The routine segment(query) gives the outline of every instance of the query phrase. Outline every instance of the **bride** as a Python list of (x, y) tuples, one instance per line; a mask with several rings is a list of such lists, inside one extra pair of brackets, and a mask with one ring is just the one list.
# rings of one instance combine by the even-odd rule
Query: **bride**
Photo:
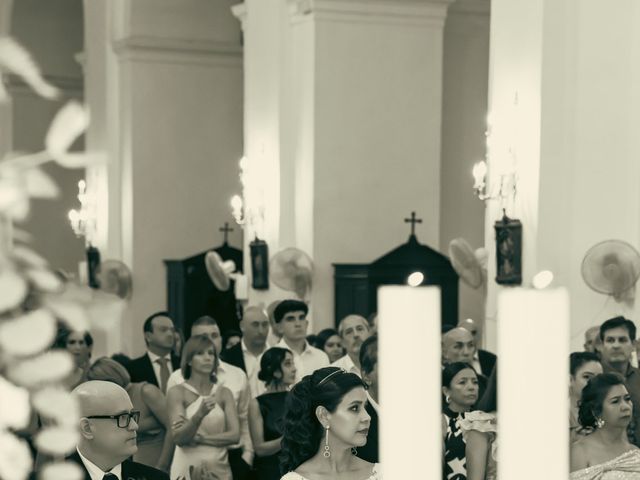
[(594, 376), (582, 391), (579, 408), (578, 419), (582, 426), (594, 428), (594, 432), (574, 443), (571, 448), (571, 469), (570, 480), (628, 480), (640, 478), (640, 450), (629, 442), (627, 429), (632, 419), (633, 404), (620, 374), (608, 373)]

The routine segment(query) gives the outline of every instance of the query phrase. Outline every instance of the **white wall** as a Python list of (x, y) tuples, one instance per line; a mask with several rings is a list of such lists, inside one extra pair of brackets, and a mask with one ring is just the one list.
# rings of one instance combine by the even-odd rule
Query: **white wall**
[[(459, 0), (449, 7), (444, 33), (441, 187), (439, 250), (447, 255), (449, 242), (458, 236), (466, 239), (474, 249), (484, 245), (484, 203), (475, 196), (472, 189), (473, 180), (471, 174), (473, 164), (485, 158), (488, 82), (490, 1), (467, 1)], [(484, 321), (484, 290), (471, 288), (460, 281), (459, 315), (461, 319), (472, 318), (478, 322)]]
[[(55, 0), (44, 2), (33, 0), (22, 0), (13, 4), (9, 33), (29, 50), (46, 77), (64, 93), (59, 101), (46, 100), (38, 96), (15, 77), (10, 77), (9, 90), (12, 97), (9, 115), (1, 128), (12, 132), (1, 150), (38, 151), (43, 148), (45, 136), (50, 122), (59, 108), (70, 98), (82, 98), (82, 74), (80, 66), (74, 59), (74, 55), (83, 49), (82, 0)], [(78, 272), (78, 262), (84, 258), (84, 242), (76, 238), (68, 222), (67, 211), (79, 207), (77, 182), (84, 177), (84, 170), (68, 170), (51, 163), (43, 167), (58, 185), (62, 194), (56, 200), (33, 200), (29, 219), (21, 227), (33, 234), (33, 247), (47, 258), (54, 268), (60, 268), (74, 274)], [(82, 148), (82, 142), (78, 142), (77, 148)]]

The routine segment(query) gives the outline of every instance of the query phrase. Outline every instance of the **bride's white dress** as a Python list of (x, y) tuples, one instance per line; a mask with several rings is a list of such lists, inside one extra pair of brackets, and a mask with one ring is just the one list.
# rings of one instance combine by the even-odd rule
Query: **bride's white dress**
[[(189, 469), (192, 466), (196, 467), (205, 464), (208, 470), (213, 472), (219, 480), (232, 480), (232, 476), (228, 461), (227, 449), (223, 447), (217, 447), (205, 445), (199, 445), (191, 447), (176, 447), (169, 477), (173, 480), (183, 477), (187, 480), (191, 480)], [(202, 435), (213, 435), (224, 432), (226, 428), (226, 422), (225, 413), (217, 403), (202, 421), (197, 432)], [(202, 402), (203, 398), (195, 388), (185, 382), (174, 388), (183, 387), (196, 394), (198, 398), (186, 408), (186, 417), (190, 418), (196, 413)], [(212, 387), (210, 394), (214, 394), (217, 384)]]
[[(375, 463), (372, 470), (371, 476), (365, 480), (383, 480), (380, 471), (380, 463)], [(294, 472), (289, 472), (282, 477), (281, 476), (281, 480), (309, 480), (304, 477)]]

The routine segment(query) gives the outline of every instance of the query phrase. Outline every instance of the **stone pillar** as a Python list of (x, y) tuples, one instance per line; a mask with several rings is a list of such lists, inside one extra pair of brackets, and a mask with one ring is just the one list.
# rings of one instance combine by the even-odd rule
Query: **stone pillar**
[[(276, 144), (278, 148), (266, 148), (263, 159), (278, 176), (269, 180), (279, 184), (279, 199), (266, 206), (275, 212), (267, 222), (279, 232), (270, 247), (274, 252), (281, 247), (296, 246), (308, 252), (315, 261), (315, 273), (311, 299), (315, 331), (333, 325), (333, 262), (369, 262), (408, 239), (408, 229), (402, 220), (414, 209), (425, 221), (416, 231), (420, 240), (433, 246), (439, 242), (440, 202), (440, 153), (442, 84), (443, 26), (449, 1), (409, 1), (401, 0), (370, 2), (349, 0), (279, 1), (268, 2), (247, 1), (245, 35), (246, 149), (256, 149), (251, 138), (266, 145)], [(264, 92), (272, 103), (271, 115), (255, 110), (250, 91), (260, 81)], [(250, 52), (280, 52), (266, 62)], [(256, 120), (269, 118), (268, 129), (260, 129)], [(286, 5), (289, 10), (284, 24), (281, 15)]]
[[(624, 314), (633, 319), (638, 318), (638, 307), (631, 308), (588, 289), (581, 278), (580, 265), (587, 248), (600, 241), (615, 238), (637, 245), (640, 238), (640, 193), (638, 189), (640, 140), (636, 132), (640, 105), (639, 62), (640, 36), (634, 27), (640, 19), (640, 10), (632, 0), (618, 2), (614, 10), (602, 1), (547, 0), (493, 0), (492, 7), (490, 109), (494, 121), (491, 163), (498, 170), (511, 161), (518, 175), (518, 191), (513, 211), (524, 223), (524, 280), (526, 284), (538, 270), (549, 269), (555, 273), (556, 284), (567, 286), (571, 294), (572, 348), (581, 349), (583, 330), (616, 314)], [(487, 218), (487, 243), (493, 244), (492, 224), (498, 214), (495, 205)], [(491, 288), (487, 316), (494, 317), (497, 288)], [(514, 154), (507, 159), (509, 149)]]
[[(138, 354), (142, 349), (142, 323), (149, 314), (166, 308), (166, 275), (162, 259), (183, 258), (220, 244), (219, 226), (230, 219), (229, 199), (239, 190), (238, 161), (242, 154), (242, 54), (240, 28), (225, 4), (200, 0), (185, 0), (177, 10), (173, 1), (163, 0), (117, 2), (87, 2), (88, 45), (87, 49), (89, 102), (95, 116), (88, 139), (89, 147), (107, 151), (111, 160), (106, 170), (97, 174), (96, 189), (104, 188), (109, 207), (103, 240), (107, 252), (117, 255), (134, 271), (134, 293), (126, 314), (123, 350)], [(236, 231), (231, 237), (231, 243), (238, 245), (240, 236)], [(136, 343), (129, 344), (128, 338), (134, 338)]]

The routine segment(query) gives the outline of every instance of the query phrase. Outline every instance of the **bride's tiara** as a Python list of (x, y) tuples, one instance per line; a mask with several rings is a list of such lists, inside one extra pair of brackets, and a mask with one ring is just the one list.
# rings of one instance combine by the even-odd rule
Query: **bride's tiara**
[(339, 373), (348, 373), (344, 368), (340, 368), (330, 373), (317, 384), (317, 386), (320, 386), (333, 376)]

